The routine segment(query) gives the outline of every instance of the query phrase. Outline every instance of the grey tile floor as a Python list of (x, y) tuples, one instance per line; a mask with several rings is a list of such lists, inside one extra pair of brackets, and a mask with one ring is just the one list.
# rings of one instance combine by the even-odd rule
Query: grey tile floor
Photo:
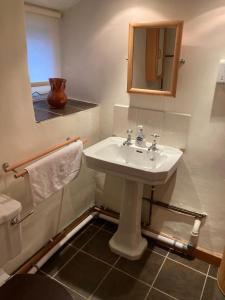
[(141, 259), (137, 261), (130, 261), (118, 256), (110, 251), (108, 243), (117, 227), (113, 224), (97, 219), (87, 226), (65, 245), (65, 247), (52, 257), (42, 268), (39, 273), (50, 277), (63, 285), (71, 294), (74, 300), (89, 299), (98, 300), (102, 299), (107, 300), (169, 300), (173, 299), (184, 300), (225, 300), (225, 298), (218, 289), (216, 281), (217, 268), (197, 259), (188, 259), (157, 245), (150, 239), (148, 248)]

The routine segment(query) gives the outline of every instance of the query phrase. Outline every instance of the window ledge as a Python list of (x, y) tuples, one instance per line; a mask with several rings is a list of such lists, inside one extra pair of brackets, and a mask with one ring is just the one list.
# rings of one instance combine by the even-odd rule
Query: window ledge
[(50, 107), (47, 101), (48, 100), (37, 100), (33, 101), (33, 105), (34, 109), (36, 122), (40, 122), (54, 118), (62, 116), (64, 116), (76, 113), (90, 109), (96, 107), (97, 105), (96, 103), (92, 103), (78, 100), (74, 99), (69, 99), (64, 107), (65, 108), (54, 108)]

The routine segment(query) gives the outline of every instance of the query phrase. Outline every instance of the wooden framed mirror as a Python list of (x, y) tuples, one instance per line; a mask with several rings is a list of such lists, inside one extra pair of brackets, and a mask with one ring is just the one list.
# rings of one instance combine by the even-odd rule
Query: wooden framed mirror
[(162, 21), (164, 22), (152, 23), (135, 23), (129, 25), (128, 59), (128, 71), (127, 92), (132, 93), (146, 94), (170, 96), (176, 97), (176, 91), (178, 71), (180, 61), (180, 55), (182, 35), (183, 25), (183, 21)]

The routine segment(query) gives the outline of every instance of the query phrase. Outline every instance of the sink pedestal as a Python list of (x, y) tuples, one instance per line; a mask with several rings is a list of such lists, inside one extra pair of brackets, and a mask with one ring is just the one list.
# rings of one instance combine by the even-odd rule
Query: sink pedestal
[(140, 258), (145, 250), (147, 246), (147, 240), (141, 236), (141, 213), (142, 203), (143, 189), (143, 185), (144, 184), (129, 180), (126, 180), (125, 187), (124, 195), (121, 206), (119, 226), (117, 232), (114, 234), (109, 243), (110, 247), (113, 252), (126, 258), (132, 260), (136, 260)]

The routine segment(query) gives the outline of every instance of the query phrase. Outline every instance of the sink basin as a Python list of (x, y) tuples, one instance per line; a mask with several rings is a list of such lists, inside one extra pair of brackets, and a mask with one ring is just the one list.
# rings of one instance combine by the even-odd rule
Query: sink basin
[(130, 146), (122, 145), (126, 139), (119, 137), (110, 137), (88, 148), (83, 151), (86, 161), (88, 167), (106, 173), (121, 177), (125, 179), (125, 185), (122, 191), (123, 195), (120, 212), (120, 219), (118, 229), (111, 239), (109, 243), (111, 250), (117, 254), (131, 260), (136, 260), (140, 258), (147, 246), (147, 240), (141, 236), (141, 212), (143, 192), (143, 184), (155, 185), (164, 184), (176, 170), (178, 162), (182, 155), (181, 150), (171, 147), (158, 145), (158, 151), (148, 151), (149, 144), (144, 148), (138, 147), (133, 144)]
[(84, 150), (87, 166), (97, 170), (140, 182), (153, 185), (162, 184), (166, 182), (176, 169), (178, 161), (182, 155), (182, 151), (173, 147), (158, 145), (159, 151), (156, 152), (148, 151), (149, 143), (146, 148), (136, 147), (133, 140), (133, 145), (129, 146), (124, 146), (123, 143), (126, 139), (119, 137), (110, 137)]

